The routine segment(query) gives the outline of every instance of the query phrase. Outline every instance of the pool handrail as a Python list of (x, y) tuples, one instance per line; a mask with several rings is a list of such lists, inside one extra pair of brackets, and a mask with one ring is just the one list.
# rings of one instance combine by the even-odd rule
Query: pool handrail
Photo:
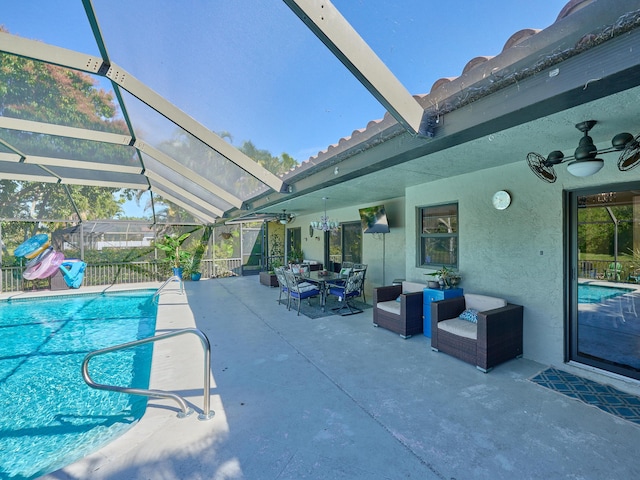
[(187, 328), (166, 333), (100, 349), (89, 353), (85, 357), (82, 364), (82, 375), (85, 382), (92, 388), (136, 395), (159, 398), (168, 398), (175, 401), (179, 404), (181, 411), (177, 414), (180, 419), (188, 416), (194, 411), (187, 404), (183, 397), (168, 391), (143, 389), (115, 386), (97, 383), (90, 377), (88, 369), (89, 361), (95, 356), (129, 348), (189, 333), (194, 334), (200, 338), (204, 352), (203, 412), (197, 416), (199, 420), (208, 420), (214, 416), (215, 412), (210, 410), (210, 367), (211, 363), (210, 358), (210, 343), (206, 335), (200, 330), (196, 328)]
[(174, 281), (178, 281), (179, 282), (180, 294), (184, 294), (184, 286), (182, 280), (179, 276), (174, 275), (169, 278), (163, 282), (163, 283), (156, 291), (153, 296), (152, 301), (156, 303), (159, 296), (162, 290), (169, 284)]

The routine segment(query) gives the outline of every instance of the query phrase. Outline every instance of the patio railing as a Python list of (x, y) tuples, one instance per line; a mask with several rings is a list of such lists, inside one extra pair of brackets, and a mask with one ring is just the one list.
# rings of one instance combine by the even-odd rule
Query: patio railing
[(640, 266), (628, 261), (618, 261), (616, 266), (615, 262), (608, 260), (582, 260), (578, 262), (578, 277), (585, 279), (598, 279), (625, 282), (638, 283), (637, 277), (640, 275)]
[[(88, 264), (84, 274), (83, 286), (93, 286), (117, 284), (129, 284), (160, 281), (164, 280), (172, 274), (170, 267), (166, 263), (152, 262), (124, 262), (120, 263), (100, 264)], [(51, 287), (51, 279), (33, 280), (25, 280), (22, 275), (25, 267), (11, 266), (2, 268), (0, 280), (1, 280), (1, 292), (11, 292), (46, 289)], [(203, 259), (201, 265), (202, 278), (208, 278), (234, 276), (242, 275), (242, 258), (232, 258), (230, 259)]]

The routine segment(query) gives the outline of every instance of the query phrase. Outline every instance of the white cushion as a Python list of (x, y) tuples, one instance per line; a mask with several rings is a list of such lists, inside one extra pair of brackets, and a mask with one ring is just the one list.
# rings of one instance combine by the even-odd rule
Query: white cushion
[(394, 300), (390, 300), (392, 301), (378, 302), (375, 307), (380, 309), (393, 314), (400, 315), (401, 313), (401, 303)]
[(477, 310), (479, 312), (483, 312), (506, 306), (507, 304), (506, 300), (500, 298), (483, 295), (473, 294), (464, 294), (465, 302), (465, 308)]
[(316, 289), (316, 286), (311, 284), (309, 284), (306, 286), (302, 286), (302, 284), (299, 284), (298, 287), (298, 291), (301, 293), (308, 292), (313, 290)]
[(459, 336), (475, 340), (477, 339), (477, 324), (458, 318), (446, 320), (437, 323), (439, 329), (450, 333)]
[(418, 283), (417, 282), (403, 281), (402, 284), (402, 293), (407, 293), (422, 292), (427, 286), (426, 284)]

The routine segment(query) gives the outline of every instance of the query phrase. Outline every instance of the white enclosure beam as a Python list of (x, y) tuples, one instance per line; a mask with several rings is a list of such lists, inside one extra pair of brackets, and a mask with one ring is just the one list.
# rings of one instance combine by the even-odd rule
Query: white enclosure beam
[(133, 174), (142, 174), (142, 168), (139, 166), (125, 166), (121, 165), (86, 161), (37, 156), (29, 155), (25, 157), (24, 163), (34, 164), (52, 167), (64, 167), (97, 171), (103, 171)]
[(177, 198), (172, 195), (167, 193), (160, 188), (154, 186), (151, 189), (152, 192), (157, 194), (164, 199), (168, 200), (184, 209), (189, 212), (201, 221), (205, 221), (209, 223), (215, 223), (216, 219), (196, 209), (192, 206), (185, 202)]
[(217, 216), (223, 216), (224, 211), (204, 201), (197, 196), (179, 187), (165, 178), (150, 171), (147, 175), (152, 182), (152, 189), (155, 189), (155, 184), (159, 184), (166, 189), (175, 191), (185, 198), (191, 201), (206, 211), (209, 211)]
[(371, 93), (400, 124), (413, 134), (419, 133), (424, 113), (424, 109), (408, 91), (333, 5), (329, 0), (283, 0), (289, 7)]
[(0, 116), (0, 128), (38, 133), (57, 136), (102, 142), (121, 145), (129, 145), (132, 140), (131, 136), (119, 134), (66, 126)]
[(195, 137), (216, 151), (254, 177), (279, 193), (283, 188), (284, 182), (277, 176), (270, 172), (162, 97), (116, 64), (106, 65), (101, 58), (46, 44), (42, 42), (27, 39), (0, 31), (0, 51), (59, 65), (93, 74), (104, 76)]
[(118, 189), (124, 189), (147, 190), (149, 189), (149, 185), (145, 183), (139, 183), (116, 181), (92, 180), (90, 179), (61, 176), (61, 180), (60, 183), (68, 185), (89, 186), (102, 187)]
[(173, 171), (209, 191), (237, 208), (241, 208), (242, 204), (242, 200), (225, 190), (209, 181), (201, 175), (176, 161), (176, 160), (157, 149), (141, 141), (136, 141), (134, 145), (137, 149), (146, 154)]
[(28, 182), (53, 183), (58, 183), (58, 178), (49, 176), (41, 175), (34, 175), (19, 173), (11, 172), (13, 173), (2, 172), (0, 169), (0, 174), (3, 180), (23, 181)]
[(169, 102), (131, 75), (113, 63), (106, 76), (121, 87), (195, 137), (251, 175), (276, 191), (280, 193), (284, 182), (274, 174), (270, 172), (210, 130), (205, 127)]

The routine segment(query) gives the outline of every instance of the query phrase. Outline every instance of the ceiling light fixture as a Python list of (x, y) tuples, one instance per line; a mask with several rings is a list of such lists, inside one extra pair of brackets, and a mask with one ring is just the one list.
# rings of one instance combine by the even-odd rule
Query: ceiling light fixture
[(310, 226), (315, 230), (319, 230), (325, 232), (334, 230), (338, 228), (339, 224), (336, 222), (330, 221), (327, 215), (326, 204), (328, 197), (323, 197), (324, 203), (324, 216), (321, 217), (319, 222), (313, 221), (315, 222), (310, 222)]
[(286, 209), (283, 209), (282, 213), (277, 215), (277, 220), (280, 224), (285, 225), (289, 224), (290, 223), (295, 219), (295, 215), (293, 214), (288, 214), (286, 213)]
[(552, 151), (546, 158), (536, 152), (530, 152), (527, 156), (527, 161), (530, 168), (539, 178), (549, 183), (554, 183), (557, 177), (553, 166), (569, 161), (567, 169), (570, 174), (580, 177), (590, 176), (601, 170), (604, 165), (604, 160), (595, 157), (600, 154), (615, 152), (621, 152), (618, 161), (618, 167), (620, 171), (625, 171), (635, 167), (640, 163), (640, 134), (635, 137), (629, 133), (620, 133), (613, 137), (612, 146), (601, 150), (597, 149), (588, 133), (598, 122), (594, 120), (589, 120), (574, 125), (577, 129), (584, 133), (572, 157), (567, 157), (559, 150)]

